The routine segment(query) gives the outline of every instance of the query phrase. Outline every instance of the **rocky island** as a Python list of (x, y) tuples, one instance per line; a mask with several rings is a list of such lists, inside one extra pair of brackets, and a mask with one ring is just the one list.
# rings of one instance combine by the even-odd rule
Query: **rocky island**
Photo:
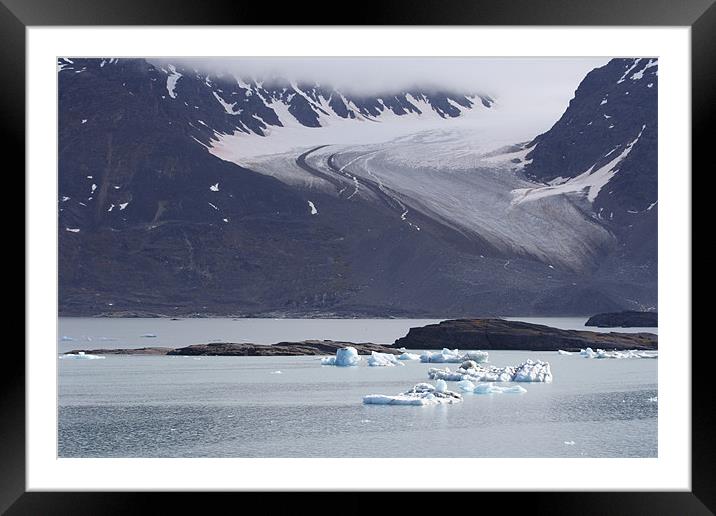
[(411, 328), (406, 336), (397, 340), (394, 345), (408, 349), (439, 349), (445, 347), (451, 348), (488, 350), (577, 351), (588, 347), (615, 350), (655, 350), (658, 346), (658, 336), (650, 333), (609, 333), (574, 330), (564, 330), (548, 326), (496, 318), (466, 319), (449, 320), (421, 327)]
[(281, 342), (271, 345), (264, 345), (248, 343), (231, 343), (219, 342), (203, 344), (197, 344), (179, 348), (159, 347), (149, 347), (133, 349), (79, 349), (70, 351), (64, 354), (77, 354), (81, 352), (102, 355), (112, 354), (117, 355), (163, 355), (186, 356), (286, 356), (309, 355), (326, 355), (335, 354), (337, 350), (349, 346), (355, 347), (359, 354), (368, 355), (375, 351), (380, 353), (399, 354), (398, 350), (390, 346), (370, 343), (355, 343), (326, 340), (308, 340), (297, 342)]
[(588, 319), (584, 326), (603, 327), (658, 327), (658, 312), (628, 311), (621, 311), (623, 312), (602, 313), (594, 315)]

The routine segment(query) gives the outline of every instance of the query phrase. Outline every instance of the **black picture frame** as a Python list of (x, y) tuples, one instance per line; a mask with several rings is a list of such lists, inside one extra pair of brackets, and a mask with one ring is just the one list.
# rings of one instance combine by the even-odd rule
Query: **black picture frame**
[[(461, 0), (369, 2), (354, 3), (349, 16), (342, 16), (335, 4), (321, 2), (276, 4), (275, 11), (263, 3), (220, 0), (209, 3), (162, 0), (99, 1), (95, 0), (0, 0), (0, 72), (2, 91), (0, 96), (2, 137), (7, 156), (15, 156), (14, 167), (5, 167), (6, 176), (22, 177), (25, 164), (25, 44), (25, 28), (32, 26), (141, 25), (345, 25), (335, 20), (348, 19), (351, 25), (457, 25), (642, 26), (691, 26), (692, 44), (692, 170), (703, 168), (702, 177), (713, 167), (709, 129), (714, 128), (716, 90), (716, 8), (713, 0), (692, 0), (677, 2), (666, 0), (518, 0), (495, 2)], [(0, 511), (9, 515), (32, 514), (125, 514), (161, 506), (161, 513), (198, 507), (208, 508), (230, 497), (241, 496), (241, 504), (248, 504), (247, 493), (218, 494), (214, 493), (135, 493), (25, 492), (25, 356), (19, 353), (11, 366), (6, 364), (0, 380)], [(692, 488), (691, 492), (480, 493), (480, 503), (496, 503), (531, 507), (530, 512), (553, 514), (712, 514), (716, 507), (714, 468), (716, 454), (712, 437), (714, 426), (707, 341), (692, 349)], [(283, 493), (270, 494), (271, 512), (289, 512), (304, 495), (293, 493), (290, 502)], [(360, 493), (351, 493), (341, 512), (357, 512), (373, 505), (360, 503)], [(685, 350), (692, 343), (683, 342)]]

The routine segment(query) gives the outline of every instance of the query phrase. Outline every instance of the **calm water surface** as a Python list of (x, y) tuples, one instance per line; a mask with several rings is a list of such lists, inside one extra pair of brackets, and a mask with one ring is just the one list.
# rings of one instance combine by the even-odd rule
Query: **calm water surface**
[[(108, 356), (103, 360), (59, 360), (59, 456), (70, 457), (657, 457), (657, 360), (588, 360), (576, 355), (562, 356), (552, 352), (490, 351), (490, 362), (498, 366), (515, 365), (529, 358), (550, 361), (554, 377), (553, 384), (524, 383), (527, 394), (466, 395), (463, 404), (427, 407), (365, 406), (360, 402), (365, 394), (397, 394), (427, 379), (428, 364), (408, 362), (404, 367), (382, 368), (360, 367), (340, 368), (320, 365), (320, 357), (214, 357)], [(396, 320), (273, 320), (187, 319), (180, 321), (157, 319), (62, 319), (59, 335), (72, 336), (76, 341), (58, 341), (60, 351), (80, 347), (176, 346), (215, 340), (263, 342), (324, 338), (388, 343), (405, 334), (408, 328), (436, 321)], [(147, 333), (157, 334), (156, 338), (140, 337)]]

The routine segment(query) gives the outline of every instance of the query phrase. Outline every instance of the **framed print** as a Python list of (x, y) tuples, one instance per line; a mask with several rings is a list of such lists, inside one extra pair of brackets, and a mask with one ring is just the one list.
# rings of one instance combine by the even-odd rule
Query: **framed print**
[(528, 497), (558, 513), (708, 513), (713, 510), (712, 425), (704, 350), (691, 345), (691, 169), (705, 164), (712, 115), (715, 9), (708, 1), (657, 9), (635, 0), (593, 13), (585, 1), (559, 7), (518, 2), (506, 8), (456, 4), (444, 9), (393, 5), (375, 18), (362, 14), (348, 24), (296, 15), (291, 6), (272, 20), (255, 6), (227, 6), (218, 20), (194, 4), (168, 10), (159, 4), (112, 6), (5, 1), (2, 8), (4, 109), (8, 140), (26, 169), (26, 351), (4, 380), (1, 508), (11, 514), (51, 512), (50, 505), (81, 513), (112, 512), (157, 500), (159, 491), (343, 491), (454, 491)]

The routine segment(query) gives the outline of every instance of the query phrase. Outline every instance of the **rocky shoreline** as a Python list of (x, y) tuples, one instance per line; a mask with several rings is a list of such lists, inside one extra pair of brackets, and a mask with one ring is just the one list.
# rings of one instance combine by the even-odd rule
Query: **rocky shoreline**
[(369, 355), (374, 351), (382, 353), (397, 354), (401, 353), (395, 347), (370, 343), (356, 343), (326, 340), (308, 340), (299, 342), (281, 342), (271, 345), (264, 345), (248, 343), (217, 343), (197, 344), (179, 348), (159, 347), (151, 347), (132, 349), (78, 349), (70, 351), (64, 354), (77, 354), (81, 352), (97, 355), (161, 355), (184, 356), (290, 356), (313, 355), (327, 355), (334, 354), (338, 349), (349, 346), (353, 347), (362, 355)]

